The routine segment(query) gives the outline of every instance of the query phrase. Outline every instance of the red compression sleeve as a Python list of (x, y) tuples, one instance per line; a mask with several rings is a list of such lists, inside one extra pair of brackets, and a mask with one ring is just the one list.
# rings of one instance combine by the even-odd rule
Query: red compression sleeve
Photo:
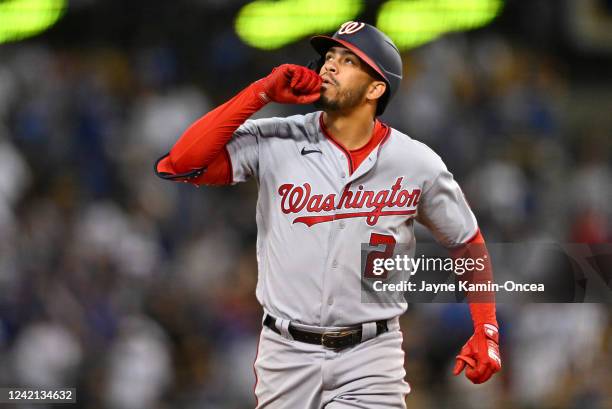
[[(493, 282), (493, 273), (489, 254), (483, 237), (479, 229), (474, 237), (460, 247), (451, 251), (453, 257), (457, 258), (459, 257), (475, 259), (480, 259), (484, 267), (481, 271), (475, 270), (470, 273), (466, 273), (463, 277), (471, 284), (481, 284), (489, 282)], [(479, 325), (487, 323), (497, 326), (495, 297), (494, 292), (484, 291), (474, 291), (467, 294), (471, 314), (475, 329)]]
[(233, 179), (231, 161), (226, 146), (210, 164), (205, 172), (190, 182), (196, 185), (228, 185), (232, 183)]
[[(157, 171), (172, 174), (185, 174), (208, 167), (219, 155), (238, 127), (242, 124), (254, 113), (267, 104), (268, 100), (257, 92), (257, 88), (252, 84), (227, 102), (200, 118), (187, 129), (172, 148), (168, 156), (162, 159), (157, 165)], [(202, 182), (207, 178), (198, 177)]]

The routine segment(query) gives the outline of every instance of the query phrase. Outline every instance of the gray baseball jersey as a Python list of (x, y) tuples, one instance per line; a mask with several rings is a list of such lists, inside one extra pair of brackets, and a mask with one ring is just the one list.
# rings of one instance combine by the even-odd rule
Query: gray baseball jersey
[(249, 120), (239, 127), (227, 147), (232, 165), (233, 183), (242, 182), (254, 176), (260, 186), (255, 217), (258, 229), (257, 254), (259, 273), (256, 294), (265, 311), (279, 318), (307, 325), (337, 327), (392, 318), (402, 314), (407, 307), (405, 303), (379, 304), (361, 303), (361, 243), (393, 242), (407, 244), (414, 249), (415, 241), (413, 224), (416, 219), (430, 229), (437, 241), (448, 247), (467, 242), (477, 231), (477, 222), (458, 185), (438, 155), (425, 145), (390, 127), (385, 138), (357, 168), (353, 170), (350, 155), (325, 132), (319, 112), (282, 118)]

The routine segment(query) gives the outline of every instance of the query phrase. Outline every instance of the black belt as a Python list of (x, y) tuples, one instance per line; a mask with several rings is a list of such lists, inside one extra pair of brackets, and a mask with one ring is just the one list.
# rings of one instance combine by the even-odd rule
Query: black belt
[[(298, 329), (290, 324), (288, 330), (294, 340), (301, 342), (312, 344), (321, 345), (327, 348), (334, 349), (341, 349), (359, 344), (362, 340), (362, 326), (357, 326), (349, 327), (345, 329), (337, 331), (328, 331), (321, 333), (306, 331)], [(280, 335), (281, 333), (275, 326), (276, 319), (267, 313), (263, 324)], [(376, 321), (376, 336), (388, 331), (387, 320)]]

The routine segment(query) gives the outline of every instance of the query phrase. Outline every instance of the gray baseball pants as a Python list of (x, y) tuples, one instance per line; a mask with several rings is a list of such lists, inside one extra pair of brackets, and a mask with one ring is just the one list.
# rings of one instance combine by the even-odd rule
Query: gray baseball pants
[(264, 326), (260, 338), (254, 367), (256, 378), (255, 392), (257, 400), (257, 409), (323, 409), (338, 409), (361, 408), (365, 409), (388, 408), (406, 408), (405, 397), (410, 391), (410, 387), (405, 380), (404, 355), (399, 321), (396, 317), (388, 322), (389, 331), (354, 346), (337, 351), (320, 346), (292, 340), (286, 329), (281, 335)]

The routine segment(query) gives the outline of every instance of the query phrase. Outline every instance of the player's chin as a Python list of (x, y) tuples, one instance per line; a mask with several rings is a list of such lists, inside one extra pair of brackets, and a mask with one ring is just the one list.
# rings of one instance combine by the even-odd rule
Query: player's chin
[(315, 107), (316, 107), (323, 110), (332, 110), (336, 109), (338, 105), (337, 101), (330, 97), (329, 92), (324, 92), (326, 91), (322, 90), (319, 99), (314, 103)]

